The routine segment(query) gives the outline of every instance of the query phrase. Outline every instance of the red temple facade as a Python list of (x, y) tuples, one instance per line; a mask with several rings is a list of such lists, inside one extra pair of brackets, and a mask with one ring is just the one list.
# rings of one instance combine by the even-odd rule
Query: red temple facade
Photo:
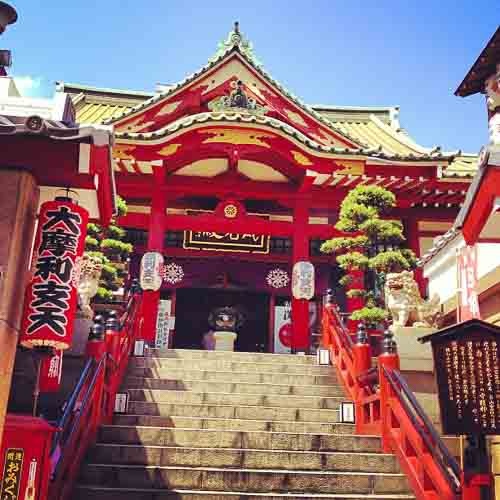
[[(334, 226), (341, 201), (352, 188), (361, 184), (384, 186), (397, 196), (397, 207), (390, 215), (403, 221), (408, 244), (419, 257), (431, 246), (433, 239), (451, 228), (475, 172), (476, 156), (419, 146), (400, 126), (397, 107), (360, 107), (307, 106), (270, 76), (254, 57), (252, 48), (237, 26), (208, 64), (178, 84), (160, 86), (155, 93), (102, 89), (59, 82), (57, 90), (71, 94), (78, 122), (109, 125), (116, 133), (113, 154), (117, 191), (127, 202), (130, 210), (120, 221), (134, 241), (135, 251), (130, 267), (137, 276), (141, 257), (146, 251), (162, 252), (165, 262), (161, 290), (144, 292), (143, 331), (153, 339), (155, 330), (170, 347), (200, 347), (210, 310), (221, 305), (238, 305), (246, 310), (247, 323), (238, 340), (237, 350), (277, 352), (291, 348), (303, 352), (315, 343), (315, 307), (326, 288), (339, 288), (334, 258), (319, 253), (320, 243), (335, 234)], [(315, 268), (315, 300), (292, 299), (292, 266), (300, 261), (311, 261)], [(293, 332), (278, 328), (291, 313)], [(425, 286), (422, 276), (417, 276), (423, 290)]]

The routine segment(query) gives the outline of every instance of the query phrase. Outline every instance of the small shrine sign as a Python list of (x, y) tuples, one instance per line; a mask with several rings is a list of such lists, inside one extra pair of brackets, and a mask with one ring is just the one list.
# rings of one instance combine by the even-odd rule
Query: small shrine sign
[(270, 237), (266, 235), (226, 233), (195, 231), (184, 231), (184, 241), (183, 245), (185, 249), (211, 250), (216, 251), (249, 252), (247, 253), (261, 253), (265, 254), (269, 253), (269, 243)]
[(481, 434), (500, 435), (500, 327), (475, 319), (467, 321), (441, 330), (435, 333), (419, 338), (420, 343), (431, 341), (438, 387), (441, 418), (444, 434), (450, 435)]

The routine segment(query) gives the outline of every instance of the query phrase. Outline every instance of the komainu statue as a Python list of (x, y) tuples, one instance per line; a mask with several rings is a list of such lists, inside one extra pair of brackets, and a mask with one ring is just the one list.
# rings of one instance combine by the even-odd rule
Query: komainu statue
[(93, 312), (90, 306), (91, 299), (96, 295), (99, 281), (102, 271), (103, 265), (98, 257), (90, 256), (84, 253), (79, 263), (77, 286), (79, 304), (84, 318), (89, 319), (93, 319)]
[(439, 323), (441, 319), (440, 303), (440, 299), (438, 295), (434, 295), (430, 300), (425, 300), (421, 297), (418, 286), (411, 271), (405, 271), (398, 273), (390, 273), (386, 275), (385, 290), (385, 299), (386, 307), (390, 312), (392, 316), (394, 326), (405, 327), (439, 327)]

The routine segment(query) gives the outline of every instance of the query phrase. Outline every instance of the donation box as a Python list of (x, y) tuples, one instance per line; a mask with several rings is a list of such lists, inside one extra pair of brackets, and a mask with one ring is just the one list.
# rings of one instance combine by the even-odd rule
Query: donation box
[(9, 414), (6, 419), (2, 443), (0, 459), (0, 500), (43, 500), (47, 499), (51, 469), (49, 457), (53, 434), (57, 430), (42, 419), (20, 415), (13, 415)]

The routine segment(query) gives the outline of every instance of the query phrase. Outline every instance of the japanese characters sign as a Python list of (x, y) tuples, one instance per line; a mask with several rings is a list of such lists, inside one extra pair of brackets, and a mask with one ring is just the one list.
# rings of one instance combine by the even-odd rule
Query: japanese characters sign
[(58, 349), (66, 349), (70, 347), (73, 333), (73, 323), (77, 302), (78, 269), (79, 259), (83, 253), (89, 212), (67, 199), (58, 199), (43, 204), (40, 210), (33, 262), (33, 277), (26, 292), (21, 339), (21, 344), (26, 347), (48, 346)]
[(452, 435), (473, 434), (500, 434), (500, 328), (477, 320), (472, 320), (446, 329), (424, 338), (432, 340), (435, 368), (437, 377), (443, 433)]
[(56, 392), (59, 390), (60, 386), (62, 372), (63, 352), (62, 350), (56, 350), (54, 355), (43, 358), (40, 369), (40, 391), (44, 393), (49, 392)]
[(5, 452), (5, 458), (4, 467), (0, 489), (0, 500), (17, 500), (19, 497), (19, 493), (23, 466), (24, 450), (19, 448), (8, 448)]
[(269, 243), (270, 237), (267, 235), (243, 234), (229, 233), (205, 232), (185, 231), (183, 245), (185, 249), (191, 249), (221, 251), (243, 252), (254, 253), (269, 253)]
[(479, 301), (478, 302), (477, 285), (478, 281), (477, 276), (477, 246), (465, 246), (458, 251), (457, 260), (457, 268), (459, 288), (459, 321), (465, 321), (474, 318), (480, 318)]

